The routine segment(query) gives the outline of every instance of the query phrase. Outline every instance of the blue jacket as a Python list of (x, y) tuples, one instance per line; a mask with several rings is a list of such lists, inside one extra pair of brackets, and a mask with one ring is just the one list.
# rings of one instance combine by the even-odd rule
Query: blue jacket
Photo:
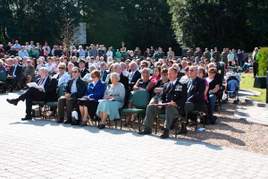
[(87, 96), (91, 98), (95, 99), (95, 101), (99, 101), (98, 100), (103, 98), (106, 88), (106, 87), (105, 83), (101, 82), (101, 80), (100, 80), (96, 83), (95, 87), (93, 83), (89, 83), (88, 85), (87, 92)]

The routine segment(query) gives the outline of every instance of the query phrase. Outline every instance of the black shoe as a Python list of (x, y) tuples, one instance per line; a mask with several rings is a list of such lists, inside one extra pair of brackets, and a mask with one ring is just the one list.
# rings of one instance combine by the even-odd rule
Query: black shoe
[(63, 123), (65, 121), (63, 119), (59, 119), (58, 121), (57, 119), (57, 123)]
[(80, 125), (80, 122), (77, 120), (75, 120), (71, 122), (71, 125)]
[(26, 116), (23, 118), (21, 118), (22, 121), (31, 120), (32, 120), (32, 117), (30, 116)]
[(152, 131), (147, 129), (146, 129), (143, 131), (138, 132), (138, 134), (143, 135), (148, 135), (152, 134)]
[(186, 128), (187, 125), (186, 124), (182, 124), (180, 131), (178, 133), (179, 135), (183, 135), (187, 134), (187, 126)]
[(165, 129), (163, 133), (160, 137), (162, 139), (170, 138), (169, 137), (169, 130), (167, 129)]
[(105, 128), (105, 124), (99, 124), (97, 127), (100, 129), (104, 129)]
[(18, 99), (6, 99), (8, 103), (15, 105), (19, 104), (18, 103)]
[(71, 124), (71, 120), (67, 120), (63, 123), (66, 124)]

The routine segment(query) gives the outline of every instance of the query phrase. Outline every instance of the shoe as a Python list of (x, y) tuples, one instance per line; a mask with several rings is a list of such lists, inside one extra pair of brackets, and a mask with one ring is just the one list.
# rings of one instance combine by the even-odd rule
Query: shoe
[(57, 119), (57, 123), (63, 123), (65, 121), (63, 119), (59, 119), (58, 121)]
[(80, 126), (84, 127), (82, 126), (87, 126), (87, 121), (83, 121), (80, 123)]
[(6, 99), (8, 103), (12, 104), (16, 106), (18, 104), (18, 100), (16, 99)]
[(63, 123), (66, 124), (71, 124), (71, 120), (67, 120)]
[(150, 130), (146, 129), (143, 131), (138, 132), (139, 135), (148, 135), (152, 134), (152, 131)]
[(100, 129), (104, 129), (105, 128), (105, 124), (99, 124), (98, 127)]
[(32, 117), (30, 116), (26, 116), (23, 118), (21, 118), (22, 121), (31, 120), (32, 120)]
[(163, 133), (160, 137), (162, 139), (170, 138), (169, 137), (169, 130), (167, 129), (165, 129)]
[(80, 125), (80, 122), (76, 120), (75, 120), (71, 122), (71, 125)]
[(176, 134), (183, 135), (187, 134), (187, 129), (186, 124), (183, 123), (181, 127), (181, 130)]

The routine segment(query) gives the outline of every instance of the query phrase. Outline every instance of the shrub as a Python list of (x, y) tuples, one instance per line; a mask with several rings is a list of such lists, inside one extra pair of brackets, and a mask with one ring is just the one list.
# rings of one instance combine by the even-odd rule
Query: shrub
[(258, 65), (258, 71), (257, 76), (266, 76), (268, 63), (268, 47), (264, 47), (260, 49), (257, 55), (257, 58), (256, 58)]

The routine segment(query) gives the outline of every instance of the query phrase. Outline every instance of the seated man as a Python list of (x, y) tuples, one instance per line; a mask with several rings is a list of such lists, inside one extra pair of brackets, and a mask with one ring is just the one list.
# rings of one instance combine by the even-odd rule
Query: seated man
[(18, 105), (16, 104), (20, 101), (26, 101), (26, 114), (25, 118), (22, 118), (22, 120), (31, 120), (32, 118), (32, 102), (35, 101), (52, 101), (57, 99), (57, 92), (56, 94), (57, 86), (57, 80), (55, 79), (51, 79), (48, 75), (48, 71), (45, 67), (41, 67), (39, 71), (40, 78), (38, 79), (37, 80), (36, 85), (34, 85), (31, 87), (24, 93), (17, 98), (15, 99), (7, 99), (7, 101), (11, 104)]
[(161, 138), (168, 138), (170, 129), (172, 129), (173, 125), (175, 121), (183, 110), (187, 94), (187, 88), (186, 84), (182, 84), (178, 78), (177, 77), (178, 72), (176, 68), (169, 68), (168, 71), (168, 76), (169, 82), (168, 82), (164, 85), (163, 92), (161, 96), (162, 103), (161, 107), (158, 103), (149, 104), (146, 109), (146, 115), (144, 121), (144, 131), (138, 133), (144, 135), (153, 133), (152, 132), (152, 128), (154, 120), (159, 112), (161, 112), (161, 108), (165, 110), (165, 116), (164, 131), (162, 135), (161, 134)]
[(80, 72), (78, 67), (73, 67), (72, 72), (72, 79), (68, 81), (67, 86), (65, 89), (65, 95), (59, 98), (58, 103), (58, 115), (59, 119), (58, 122), (61, 123), (64, 121), (64, 116), (65, 107), (66, 105), (67, 120), (65, 121), (65, 125), (66, 124), (72, 123), (74, 125), (78, 125), (78, 118), (76, 121), (72, 121), (72, 112), (75, 107), (77, 107), (77, 100), (78, 98), (82, 98), (86, 93), (87, 88), (85, 83), (81, 80), (80, 76)]
[[(205, 80), (202, 79), (197, 76), (198, 74), (198, 70), (196, 66), (190, 66), (189, 69), (189, 77), (190, 79), (187, 85), (188, 90), (187, 91), (187, 103), (192, 103), (194, 107), (194, 110), (203, 110), (207, 111), (207, 108), (205, 99), (204, 94), (205, 94), (206, 86)], [(191, 119), (194, 121), (196, 121), (196, 116), (195, 114), (191, 114)]]

